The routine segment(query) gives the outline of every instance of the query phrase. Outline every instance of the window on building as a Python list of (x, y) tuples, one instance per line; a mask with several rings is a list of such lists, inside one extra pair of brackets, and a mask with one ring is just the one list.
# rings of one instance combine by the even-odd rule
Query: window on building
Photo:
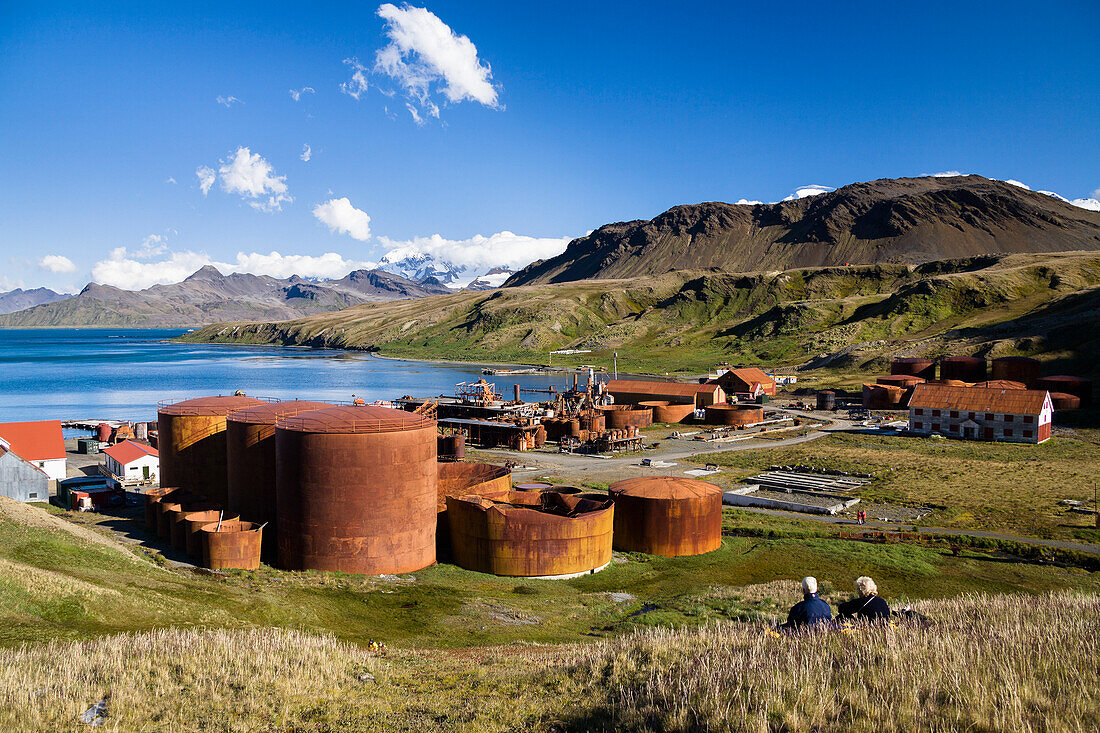
[(1029, 424), (1033, 423), (1034, 421), (1034, 417), (1030, 415), (1025, 415), (1023, 418), (1023, 422)]
[(1013, 422), (1014, 416), (1010, 414), (1005, 414), (1004, 419), (1005, 422)]
[(958, 432), (959, 426), (956, 424), (951, 424), (949, 427), (950, 432)]
[(936, 423), (933, 423), (931, 427), (931, 431), (934, 432), (939, 432), (940, 430), (940, 425)]
[(959, 412), (957, 411), (951, 411), (950, 416), (952, 418), (958, 418), (959, 416)]
[(974, 420), (976, 417), (976, 413), (972, 412), (971, 411), (968, 415), (968, 417), (970, 420)]
[(38, 498), (38, 493), (36, 492), (30, 492), (28, 495), (29, 498), (32, 499)]
[(924, 414), (924, 412), (922, 408), (916, 408), (915, 410), (915, 414), (919, 416)]
[(923, 428), (923, 424), (920, 422), (915, 422), (913, 426), (914, 430), (919, 430)]
[(1013, 435), (1013, 430), (1011, 429), (1006, 428), (1003, 432), (1004, 436), (1007, 437), (1012, 437)]
[(985, 420), (990, 421), (994, 420), (994, 415), (991, 413), (986, 413), (985, 416)]
[(1030, 430), (1023, 430), (1022, 432), (1022, 436), (1026, 438), (1030, 438), (1033, 437), (1033, 432)]
[(938, 417), (941, 415), (941, 411), (937, 409), (933, 409), (935, 410), (932, 410), (932, 417)]

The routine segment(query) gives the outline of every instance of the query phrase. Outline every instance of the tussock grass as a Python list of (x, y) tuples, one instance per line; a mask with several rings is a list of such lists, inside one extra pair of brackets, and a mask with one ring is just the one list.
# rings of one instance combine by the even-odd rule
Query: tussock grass
[(968, 596), (918, 605), (919, 610), (937, 617), (938, 623), (931, 631), (912, 626), (777, 638), (759, 625), (725, 624), (687, 631), (655, 629), (589, 648), (578, 647), (570, 672), (584, 690), (580, 703), (560, 720), (563, 730), (864, 731), (957, 730), (1006, 731), (1086, 731), (1100, 729), (1100, 597), (1093, 595), (1057, 594), (1037, 599), (1023, 596)]

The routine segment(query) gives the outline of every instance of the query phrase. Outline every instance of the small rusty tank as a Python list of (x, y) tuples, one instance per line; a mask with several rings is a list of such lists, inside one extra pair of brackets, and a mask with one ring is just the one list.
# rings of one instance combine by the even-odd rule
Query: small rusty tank
[(240, 518), (234, 515), (226, 515), (223, 510), (190, 511), (181, 515), (180, 520), (183, 525), (183, 533), (185, 540), (185, 550), (187, 554), (200, 560), (203, 556), (202, 545), (202, 536), (199, 530), (204, 526), (211, 523), (226, 522), (236, 522)]
[(1045, 390), (1052, 393), (1057, 392), (1076, 396), (1079, 400), (1080, 406), (1087, 407), (1092, 403), (1093, 388), (1092, 381), (1083, 377), (1068, 375), (1053, 375), (1040, 378), (1036, 381), (1035, 388)]
[(164, 401), (158, 405), (159, 458), (161, 483), (182, 488), (200, 494), (224, 506), (228, 497), (226, 446), (226, 416), (243, 409), (263, 404), (262, 400), (241, 396), (218, 396), (199, 398), (172, 403)]
[(1081, 399), (1076, 395), (1060, 392), (1050, 392), (1052, 406), (1055, 411), (1073, 410), (1078, 409), (1082, 406)]
[(818, 410), (826, 411), (836, 410), (836, 395), (835, 391), (829, 390), (822, 390), (817, 393), (816, 398), (816, 406)]
[(279, 420), (276, 425), (276, 482), (279, 565), (286, 569), (317, 569), (377, 575), (413, 572), (434, 563), (438, 483), (436, 423), (423, 415), (375, 406), (341, 406), (318, 410)]
[(614, 549), (672, 557), (703, 554), (721, 547), (722, 509), (722, 489), (712, 484), (692, 479), (666, 476), (629, 478), (612, 484), (609, 492), (615, 504)]
[(609, 405), (596, 408), (602, 412), (605, 418), (605, 424), (608, 429), (625, 429), (629, 427), (645, 428), (653, 424), (653, 409), (644, 407), (627, 405)]
[(225, 521), (205, 524), (200, 530), (203, 536), (205, 566), (212, 569), (233, 569), (254, 570), (260, 567), (263, 528), (256, 523), (245, 521)]
[(181, 503), (179, 510), (167, 511), (171, 544), (175, 550), (186, 551), (188, 526), (185, 517), (190, 514), (211, 511), (221, 513), (222, 509), (219, 505), (204, 501), (188, 503)]
[(1032, 358), (1024, 357), (1003, 357), (992, 360), (992, 380), (1010, 380), (1024, 383), (1028, 389), (1033, 389), (1042, 372), (1040, 362)]
[(694, 415), (695, 406), (691, 403), (672, 403), (665, 401), (646, 401), (637, 403), (639, 407), (653, 409), (653, 423), (679, 423)]
[(892, 360), (890, 371), (891, 375), (910, 375), (920, 377), (928, 381), (932, 381), (936, 379), (936, 365), (935, 361), (925, 358), (919, 357), (900, 357)]
[(465, 435), (461, 433), (457, 433), (449, 435), (441, 435), (437, 436), (437, 445), (438, 459), (441, 461), (462, 461), (465, 457)]
[(155, 532), (157, 529), (157, 520), (158, 516), (157, 503), (174, 492), (179, 490), (178, 487), (169, 487), (168, 486), (148, 490), (144, 494), (144, 520), (147, 531)]
[(881, 410), (900, 409), (905, 398), (906, 389), (897, 386), (886, 384), (864, 384), (862, 391), (862, 404), (865, 409)]
[(973, 356), (951, 356), (940, 359), (940, 380), (957, 380), (968, 383), (980, 382), (987, 379), (988, 366), (984, 358)]
[(447, 497), (454, 560), (461, 568), (512, 577), (566, 578), (597, 571), (611, 562), (614, 521), (614, 505), (610, 499), (596, 500), (549, 491), (536, 492), (504, 492), (488, 496)]
[(749, 404), (715, 404), (705, 406), (705, 420), (706, 424), (740, 427), (757, 423), (764, 421), (762, 406)]

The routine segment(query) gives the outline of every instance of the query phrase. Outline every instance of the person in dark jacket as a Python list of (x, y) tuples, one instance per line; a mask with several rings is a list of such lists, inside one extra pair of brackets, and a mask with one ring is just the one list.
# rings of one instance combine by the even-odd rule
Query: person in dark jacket
[(816, 578), (810, 576), (802, 579), (803, 600), (792, 607), (789, 613), (787, 622), (784, 626), (788, 628), (808, 628), (828, 624), (832, 618), (832, 610), (829, 604), (817, 597), (818, 585)]
[(887, 602), (878, 596), (877, 586), (871, 577), (861, 576), (855, 582), (858, 596), (841, 604), (838, 609), (840, 620), (863, 620), (871, 622), (882, 623), (889, 621), (891, 612)]

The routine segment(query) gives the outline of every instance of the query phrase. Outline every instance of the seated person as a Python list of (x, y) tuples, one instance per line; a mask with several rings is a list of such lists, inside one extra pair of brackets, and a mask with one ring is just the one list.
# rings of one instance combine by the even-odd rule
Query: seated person
[(785, 628), (804, 628), (827, 624), (832, 618), (831, 605), (817, 597), (818, 585), (816, 578), (809, 576), (802, 580), (803, 600), (791, 607)]
[(870, 577), (862, 576), (855, 581), (858, 596), (841, 604), (839, 608), (839, 618), (845, 620), (855, 620), (860, 619), (872, 622), (887, 622), (890, 617), (890, 609), (886, 601), (878, 596), (876, 583)]

